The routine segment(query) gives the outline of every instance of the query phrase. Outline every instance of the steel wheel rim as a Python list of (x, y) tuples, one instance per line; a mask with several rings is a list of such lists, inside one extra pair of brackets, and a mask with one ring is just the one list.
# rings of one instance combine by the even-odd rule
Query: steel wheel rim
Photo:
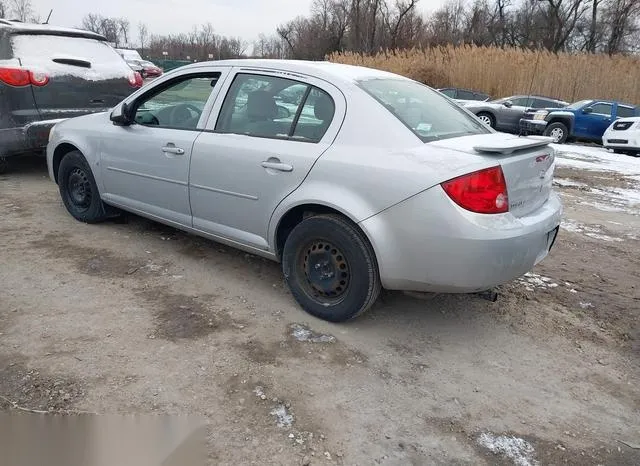
[(347, 293), (351, 283), (351, 274), (349, 264), (343, 252), (336, 245), (329, 241), (321, 239), (313, 239), (299, 252), (299, 264), (304, 274), (303, 287), (308, 295), (318, 301), (328, 304), (334, 304), (341, 301)]
[(550, 135), (554, 140), (556, 142), (560, 141), (564, 135), (564, 131), (560, 128), (553, 128), (550, 133)]
[(91, 204), (92, 198), (92, 193), (91, 184), (87, 175), (84, 170), (76, 167), (71, 172), (67, 181), (67, 189), (70, 202), (77, 208), (81, 210), (87, 210)]
[(491, 126), (491, 120), (488, 116), (484, 115), (482, 115), (478, 118), (485, 124)]

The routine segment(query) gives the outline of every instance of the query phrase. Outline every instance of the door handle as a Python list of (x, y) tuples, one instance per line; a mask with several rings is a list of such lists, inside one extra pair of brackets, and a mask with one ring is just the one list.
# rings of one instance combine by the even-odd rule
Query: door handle
[(182, 155), (186, 152), (183, 149), (176, 147), (173, 145), (168, 145), (164, 147), (163, 146), (162, 151), (166, 154)]
[(263, 161), (261, 164), (262, 167), (268, 169), (280, 171), (285, 172), (289, 172), (293, 171), (293, 166), (277, 161)]

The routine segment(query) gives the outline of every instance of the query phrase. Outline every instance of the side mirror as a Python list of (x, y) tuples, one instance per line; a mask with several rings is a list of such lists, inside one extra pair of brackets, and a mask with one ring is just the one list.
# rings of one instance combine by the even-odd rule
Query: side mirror
[(586, 109), (585, 107), (582, 111), (583, 114), (589, 114), (593, 113), (593, 108), (591, 107), (587, 107)]
[(129, 113), (129, 106), (125, 103), (121, 103), (116, 106), (111, 112), (110, 119), (115, 125), (124, 126), (130, 125), (132, 122)]
[(291, 114), (289, 110), (286, 107), (278, 105), (277, 108), (277, 115), (276, 119), (284, 119), (289, 118)]
[(514, 104), (510, 101), (508, 100), (504, 102), (503, 101), (503, 106), (505, 106), (507, 108), (511, 108), (513, 105)]

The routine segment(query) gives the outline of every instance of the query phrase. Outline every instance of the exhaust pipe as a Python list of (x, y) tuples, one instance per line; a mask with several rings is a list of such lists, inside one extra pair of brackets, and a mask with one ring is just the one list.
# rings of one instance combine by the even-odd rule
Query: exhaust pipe
[(498, 298), (498, 292), (492, 289), (493, 290), (488, 290), (481, 292), (476, 293), (476, 295), (483, 299), (487, 300), (491, 302), (496, 302)]

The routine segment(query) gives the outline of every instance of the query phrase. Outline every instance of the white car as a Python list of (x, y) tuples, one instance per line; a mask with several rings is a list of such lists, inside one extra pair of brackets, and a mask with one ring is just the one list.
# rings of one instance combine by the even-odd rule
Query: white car
[(608, 127), (603, 136), (602, 141), (605, 148), (611, 149), (616, 153), (628, 154), (629, 155), (640, 156), (640, 117), (628, 117), (626, 118), (621, 118), (615, 121)]

